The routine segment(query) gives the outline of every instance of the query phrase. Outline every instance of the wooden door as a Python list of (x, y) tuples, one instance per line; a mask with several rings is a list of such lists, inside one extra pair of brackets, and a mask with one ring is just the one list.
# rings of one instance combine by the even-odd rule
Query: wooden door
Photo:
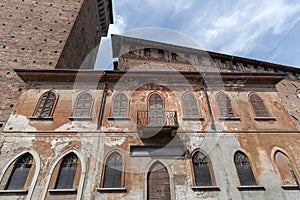
[(149, 99), (149, 125), (152, 126), (163, 126), (164, 122), (164, 112), (163, 99), (157, 94), (153, 94)]
[(148, 190), (147, 199), (150, 200), (171, 200), (170, 189), (169, 175), (167, 170), (162, 164), (158, 162), (153, 165), (150, 169), (148, 173), (147, 185), (148, 187), (147, 192)]

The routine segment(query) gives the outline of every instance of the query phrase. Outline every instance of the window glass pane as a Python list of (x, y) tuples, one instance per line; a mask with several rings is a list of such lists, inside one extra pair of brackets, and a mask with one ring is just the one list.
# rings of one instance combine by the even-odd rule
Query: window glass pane
[(60, 169), (57, 180), (55, 189), (69, 189), (73, 188), (74, 180), (75, 177), (78, 164), (78, 158), (74, 153), (70, 153), (64, 158), (61, 164)]
[(104, 182), (103, 187), (106, 188), (117, 188), (121, 187), (122, 173), (122, 158), (120, 154), (116, 152), (114, 152), (107, 158), (106, 163), (104, 175)]
[(234, 117), (234, 114), (231, 103), (228, 97), (223, 93), (219, 93), (217, 96), (216, 100), (217, 100), (219, 106), (221, 117)]
[(255, 94), (251, 94), (250, 99), (250, 101), (251, 103), (256, 116), (257, 117), (267, 117), (269, 116), (262, 99), (257, 95)]
[(38, 117), (49, 117), (51, 114), (56, 97), (54, 93), (49, 91), (47, 92), (45, 92), (40, 99), (39, 104), (36, 110), (35, 116)]
[(199, 117), (199, 111), (196, 98), (191, 94), (186, 94), (185, 96), (184, 94), (183, 101), (183, 113), (184, 117), (196, 118)]
[(24, 186), (28, 176), (30, 170), (33, 163), (33, 157), (28, 153), (24, 155), (15, 163), (15, 164), (14, 168), (7, 184), (6, 189), (9, 190), (19, 190), (24, 189)]
[(247, 157), (244, 153), (240, 152), (236, 152), (234, 160), (235, 164), (239, 178), (241, 186), (242, 185), (256, 185), (256, 181), (254, 177), (250, 163)]
[(281, 152), (277, 151), (275, 155), (275, 161), (278, 169), (280, 173), (281, 178), (284, 185), (296, 185), (296, 178), (295, 173), (292, 166), (290, 161), (287, 156), (286, 156)]
[(78, 97), (76, 106), (74, 112), (74, 116), (77, 117), (89, 117), (90, 115), (90, 111), (92, 104), (92, 98), (91, 94), (90, 94), (86, 92), (82, 94)]
[(126, 95), (122, 93), (120, 93), (116, 95), (114, 99), (112, 113), (113, 111), (112, 116), (115, 117), (126, 117), (127, 108), (128, 100)]
[(203, 153), (199, 152), (198, 152), (194, 154), (193, 159), (194, 174), (197, 187), (198, 186), (211, 186), (212, 184), (211, 176), (210, 172), (209, 165), (207, 158)]

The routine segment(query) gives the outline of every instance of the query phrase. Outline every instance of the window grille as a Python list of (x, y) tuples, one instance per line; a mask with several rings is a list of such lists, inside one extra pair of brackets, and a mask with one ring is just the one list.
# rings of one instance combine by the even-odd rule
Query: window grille
[(83, 93), (77, 98), (77, 100), (74, 112), (74, 116), (77, 117), (90, 117), (90, 112), (92, 104), (93, 99), (91, 94), (87, 92)]
[(47, 92), (46, 92), (41, 96), (38, 107), (37, 108), (34, 116), (39, 117), (47, 117), (51, 116), (54, 104), (56, 99), (56, 95), (53, 92), (49, 91)]
[(218, 103), (220, 111), (221, 117), (234, 117), (234, 114), (231, 103), (228, 97), (222, 92), (218, 94), (216, 99)]
[(20, 190), (24, 189), (25, 184), (27, 180), (28, 175), (33, 164), (33, 158), (31, 154), (27, 153), (22, 156), (16, 161), (9, 179), (6, 185), (5, 189), (8, 190)]
[(74, 181), (78, 164), (78, 158), (76, 154), (72, 153), (71, 153), (67, 155), (66, 155), (61, 164), (57, 180), (55, 188), (58, 189), (72, 189), (74, 186)]
[(123, 93), (120, 93), (116, 95), (114, 99), (113, 105), (113, 109), (112, 116), (115, 117), (126, 117), (127, 115), (127, 110), (128, 100), (127, 96)]
[(256, 185), (256, 181), (254, 177), (250, 162), (249, 161), (248, 157), (243, 153), (241, 152), (237, 152), (235, 155), (234, 160), (238, 175), (240, 182), (241, 185)]
[(255, 94), (251, 94), (250, 97), (250, 101), (252, 105), (254, 112), (257, 118), (258, 117), (269, 117), (269, 116), (263, 101), (259, 96)]
[(104, 179), (103, 187), (106, 188), (118, 188), (122, 187), (122, 159), (121, 155), (117, 152), (112, 152), (108, 157), (105, 164)]
[(183, 96), (183, 102), (182, 100), (183, 108), (183, 116), (189, 118), (195, 118), (199, 117), (199, 111), (197, 101), (193, 94), (188, 93)]
[(196, 186), (212, 186), (212, 181), (210, 171), (210, 167), (209, 165), (207, 156), (202, 153), (203, 152), (197, 151), (193, 156), (192, 160), (193, 164), (194, 174)]

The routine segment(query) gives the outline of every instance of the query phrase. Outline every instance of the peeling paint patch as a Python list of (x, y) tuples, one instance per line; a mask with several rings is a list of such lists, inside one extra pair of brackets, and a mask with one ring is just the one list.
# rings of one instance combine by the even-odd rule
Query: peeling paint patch
[(22, 115), (11, 115), (11, 116), (8, 121), (6, 125), (4, 130), (6, 131), (14, 129), (12, 130), (32, 131), (36, 131), (36, 128), (33, 127), (28, 124), (28, 118)]
[(110, 137), (106, 137), (105, 140), (105, 145), (109, 146), (110, 147), (114, 146), (118, 146), (122, 145), (125, 141), (126, 138), (124, 137), (112, 137), (114, 138)]

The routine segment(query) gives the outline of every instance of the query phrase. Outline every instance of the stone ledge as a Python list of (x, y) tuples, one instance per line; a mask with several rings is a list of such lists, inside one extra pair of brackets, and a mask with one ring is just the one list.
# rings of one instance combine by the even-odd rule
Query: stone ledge
[(116, 120), (125, 121), (131, 121), (131, 118), (129, 117), (108, 117), (107, 119), (110, 121)]
[(282, 185), (281, 188), (285, 190), (300, 190), (300, 186), (296, 185)]
[(254, 120), (259, 121), (276, 121), (276, 118), (274, 117), (254, 117)]
[(92, 118), (90, 117), (69, 117), (69, 120), (74, 121), (92, 121)]
[(187, 121), (203, 121), (206, 120), (202, 117), (183, 117), (182, 120)]
[(191, 187), (193, 189), (191, 190), (198, 191), (220, 191), (220, 188), (217, 186), (195, 186)]
[(77, 191), (77, 189), (76, 188), (73, 188), (69, 189), (49, 189), (48, 191), (51, 193), (76, 193)]
[(238, 117), (219, 117), (219, 120), (222, 121), (240, 121), (242, 120)]
[(258, 190), (263, 191), (265, 190), (264, 186), (254, 185), (245, 185), (241, 186), (237, 186), (238, 190), (243, 191), (256, 191)]
[(53, 117), (42, 117), (32, 116), (28, 118), (31, 120), (35, 120), (40, 121), (38, 120), (43, 121), (53, 121)]
[(4, 194), (5, 193), (10, 194), (14, 193), (19, 194), (27, 194), (28, 192), (28, 190), (0, 190), (0, 194)]
[(127, 192), (126, 188), (124, 187), (120, 187), (122, 188), (97, 188), (97, 191), (101, 193), (123, 193)]

